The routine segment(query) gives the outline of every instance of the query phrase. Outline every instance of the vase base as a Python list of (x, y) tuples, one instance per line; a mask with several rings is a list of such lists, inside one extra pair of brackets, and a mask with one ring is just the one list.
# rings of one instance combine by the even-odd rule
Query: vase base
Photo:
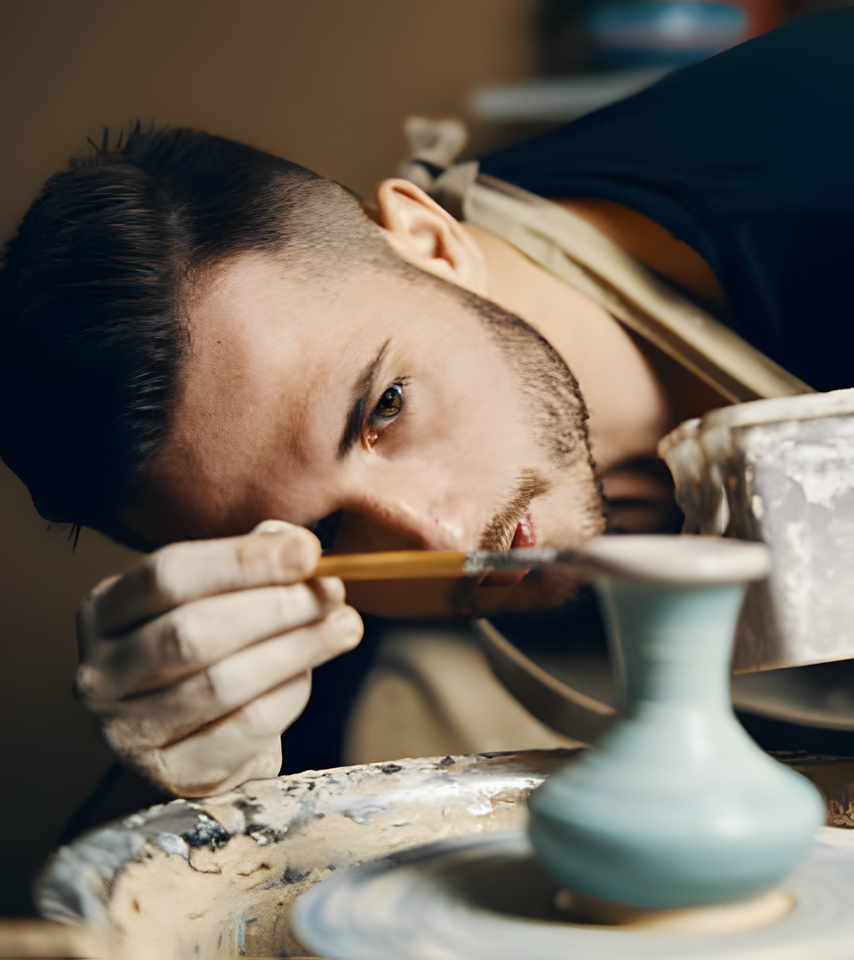
[(777, 922), (787, 915), (796, 903), (791, 893), (779, 887), (764, 892), (754, 897), (727, 903), (677, 908), (647, 908), (631, 906), (562, 888), (555, 896), (555, 905), (565, 917), (567, 922), (632, 930), (695, 936), (745, 932), (765, 927)]

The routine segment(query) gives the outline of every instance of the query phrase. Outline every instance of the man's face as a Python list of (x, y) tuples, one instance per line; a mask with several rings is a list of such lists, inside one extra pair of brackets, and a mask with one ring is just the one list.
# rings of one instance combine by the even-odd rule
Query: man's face
[[(573, 420), (572, 378), (547, 345), (519, 320), (486, 303), (491, 320), (483, 316), (477, 301), (443, 282), (371, 270), (325, 288), (322, 281), (296, 282), (275, 260), (255, 255), (230, 262), (190, 307), (191, 353), (170, 439), (154, 466), (145, 492), (123, 518), (134, 532), (157, 543), (244, 533), (263, 519), (276, 518), (308, 526), (336, 514), (337, 528), (330, 549), (337, 552), (407, 549), (509, 549), (512, 545), (571, 546), (602, 531), (601, 505), (583, 433)], [(466, 610), (526, 609), (562, 601), (571, 588), (564, 575), (554, 572), (499, 586), (437, 581), (351, 584), (349, 600), (363, 610), (394, 615)]]

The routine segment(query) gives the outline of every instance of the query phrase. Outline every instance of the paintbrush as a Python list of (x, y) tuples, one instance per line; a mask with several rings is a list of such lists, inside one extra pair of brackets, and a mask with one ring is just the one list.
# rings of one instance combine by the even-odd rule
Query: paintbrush
[(403, 551), (329, 555), (322, 557), (317, 566), (314, 576), (335, 576), (348, 581), (365, 580), (473, 577), (497, 571), (540, 569), (559, 564), (572, 564), (576, 559), (575, 551), (541, 547), (515, 549), (503, 552), (477, 551), (468, 553), (459, 551)]

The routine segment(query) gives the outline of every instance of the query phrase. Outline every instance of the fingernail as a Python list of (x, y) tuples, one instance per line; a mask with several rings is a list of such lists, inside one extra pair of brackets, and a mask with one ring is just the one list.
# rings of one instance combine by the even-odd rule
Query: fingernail
[(330, 614), (330, 619), (336, 628), (351, 634), (357, 633), (361, 635), (363, 628), (363, 624), (361, 618), (358, 613), (353, 607), (345, 606)]
[(293, 526), (285, 521), (274, 519), (268, 519), (258, 524), (251, 532), (253, 534), (272, 534), (284, 532)]
[(340, 578), (334, 577), (319, 578), (315, 581), (318, 598), (320, 601), (329, 605), (336, 605), (344, 602), (346, 594), (344, 583)]
[(285, 538), (278, 548), (279, 563), (288, 571), (293, 570), (304, 576), (310, 575), (315, 568), (321, 554), (318, 542), (308, 531), (298, 527), (292, 527), (288, 529), (289, 536)]

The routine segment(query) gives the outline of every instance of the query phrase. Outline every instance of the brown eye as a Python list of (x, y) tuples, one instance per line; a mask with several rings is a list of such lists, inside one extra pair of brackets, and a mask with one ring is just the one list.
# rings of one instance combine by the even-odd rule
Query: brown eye
[(373, 412), (375, 417), (381, 419), (388, 419), (392, 418), (398, 414), (402, 407), (402, 387), (398, 384), (393, 384), (386, 389), (380, 398)]

